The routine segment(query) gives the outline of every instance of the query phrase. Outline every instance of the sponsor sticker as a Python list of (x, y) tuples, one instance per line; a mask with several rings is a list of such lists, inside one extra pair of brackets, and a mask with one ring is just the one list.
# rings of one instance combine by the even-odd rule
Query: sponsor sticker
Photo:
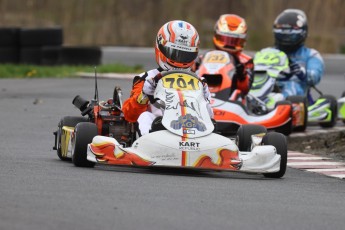
[(184, 129), (183, 132), (183, 134), (195, 134), (195, 130), (188, 129)]
[(179, 144), (179, 149), (185, 151), (199, 151), (200, 149), (200, 144), (199, 142), (187, 141), (180, 141)]

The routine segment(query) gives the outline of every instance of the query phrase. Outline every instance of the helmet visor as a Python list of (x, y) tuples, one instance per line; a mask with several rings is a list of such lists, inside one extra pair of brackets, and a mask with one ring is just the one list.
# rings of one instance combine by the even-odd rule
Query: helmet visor
[(167, 41), (165, 45), (158, 43), (158, 47), (165, 57), (175, 62), (180, 63), (189, 63), (193, 61), (197, 58), (198, 52), (198, 48), (196, 47), (190, 47), (182, 45), (178, 45)]
[(245, 43), (245, 38), (239, 37), (231, 37), (218, 34), (215, 34), (215, 38), (219, 45), (223, 46), (224, 47), (239, 47), (243, 48)]
[(303, 35), (305, 32), (304, 30), (300, 29), (290, 29), (286, 30), (282, 29), (274, 29), (274, 32), (275, 38), (280, 44), (285, 45), (295, 45), (299, 43), (304, 39)]

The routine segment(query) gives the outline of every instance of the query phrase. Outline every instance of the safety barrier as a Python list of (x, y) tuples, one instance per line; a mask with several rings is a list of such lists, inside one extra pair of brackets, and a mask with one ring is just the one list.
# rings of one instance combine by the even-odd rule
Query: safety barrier
[(101, 63), (102, 52), (100, 47), (64, 46), (63, 43), (63, 29), (58, 26), (57, 27), (45, 28), (19, 28), (15, 27), (11, 28), (0, 28), (0, 63), (24, 64), (43, 65), (97, 65)]

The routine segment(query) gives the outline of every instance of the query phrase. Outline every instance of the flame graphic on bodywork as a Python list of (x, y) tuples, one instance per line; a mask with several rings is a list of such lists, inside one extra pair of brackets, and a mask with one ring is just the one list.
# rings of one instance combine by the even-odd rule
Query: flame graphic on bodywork
[(238, 151), (234, 151), (227, 149), (221, 149), (217, 152), (219, 156), (218, 162), (214, 163), (210, 157), (205, 155), (201, 156), (194, 164), (194, 167), (204, 168), (215, 169), (225, 169), (236, 170), (236, 171), (240, 169), (242, 165), (242, 161), (239, 157)]
[(103, 142), (105, 143), (95, 144), (91, 143), (90, 145), (90, 149), (91, 151), (95, 156), (98, 162), (117, 165), (130, 165), (145, 166), (149, 166), (154, 164), (154, 162), (149, 161), (142, 158), (136, 154), (128, 152), (125, 152), (119, 149), (117, 149), (117, 155), (115, 152), (116, 148), (115, 144), (114, 144), (110, 142)]

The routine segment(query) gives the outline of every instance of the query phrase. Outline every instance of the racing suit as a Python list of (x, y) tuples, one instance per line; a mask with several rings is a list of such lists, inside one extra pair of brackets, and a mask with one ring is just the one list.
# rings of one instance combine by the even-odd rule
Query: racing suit
[(235, 74), (232, 80), (231, 90), (230, 95), (237, 89), (240, 90), (243, 95), (249, 94), (248, 93), (252, 85), (253, 80), (254, 76), (254, 66), (252, 57), (248, 55), (241, 52), (234, 54), (232, 54), (235, 60), (236, 73)]
[(277, 84), (280, 87), (285, 98), (292, 95), (300, 95), (304, 96), (310, 86), (316, 85), (320, 82), (324, 72), (324, 62), (319, 52), (314, 49), (308, 48), (303, 45), (293, 52), (286, 53), (289, 59), (290, 63), (290, 74), (284, 78), (278, 80)]
[[(123, 113), (126, 120), (130, 122), (138, 122), (139, 132), (140, 130), (140, 135), (145, 135), (150, 131), (153, 120), (157, 117), (163, 115), (163, 111), (150, 102), (148, 95), (153, 95), (153, 93), (155, 86), (152, 85), (152, 81), (154, 77), (158, 74), (164, 70), (160, 68), (157, 68), (140, 74), (140, 75), (135, 77), (133, 81), (133, 86), (130, 95), (128, 99), (124, 101), (122, 108)], [(209, 90), (207, 84), (204, 84), (203, 93), (204, 91), (204, 97), (209, 103), (211, 98)], [(214, 117), (212, 109), (208, 102), (207, 108), (211, 118)], [(151, 93), (147, 95), (142, 92), (148, 92), (151, 91)]]

